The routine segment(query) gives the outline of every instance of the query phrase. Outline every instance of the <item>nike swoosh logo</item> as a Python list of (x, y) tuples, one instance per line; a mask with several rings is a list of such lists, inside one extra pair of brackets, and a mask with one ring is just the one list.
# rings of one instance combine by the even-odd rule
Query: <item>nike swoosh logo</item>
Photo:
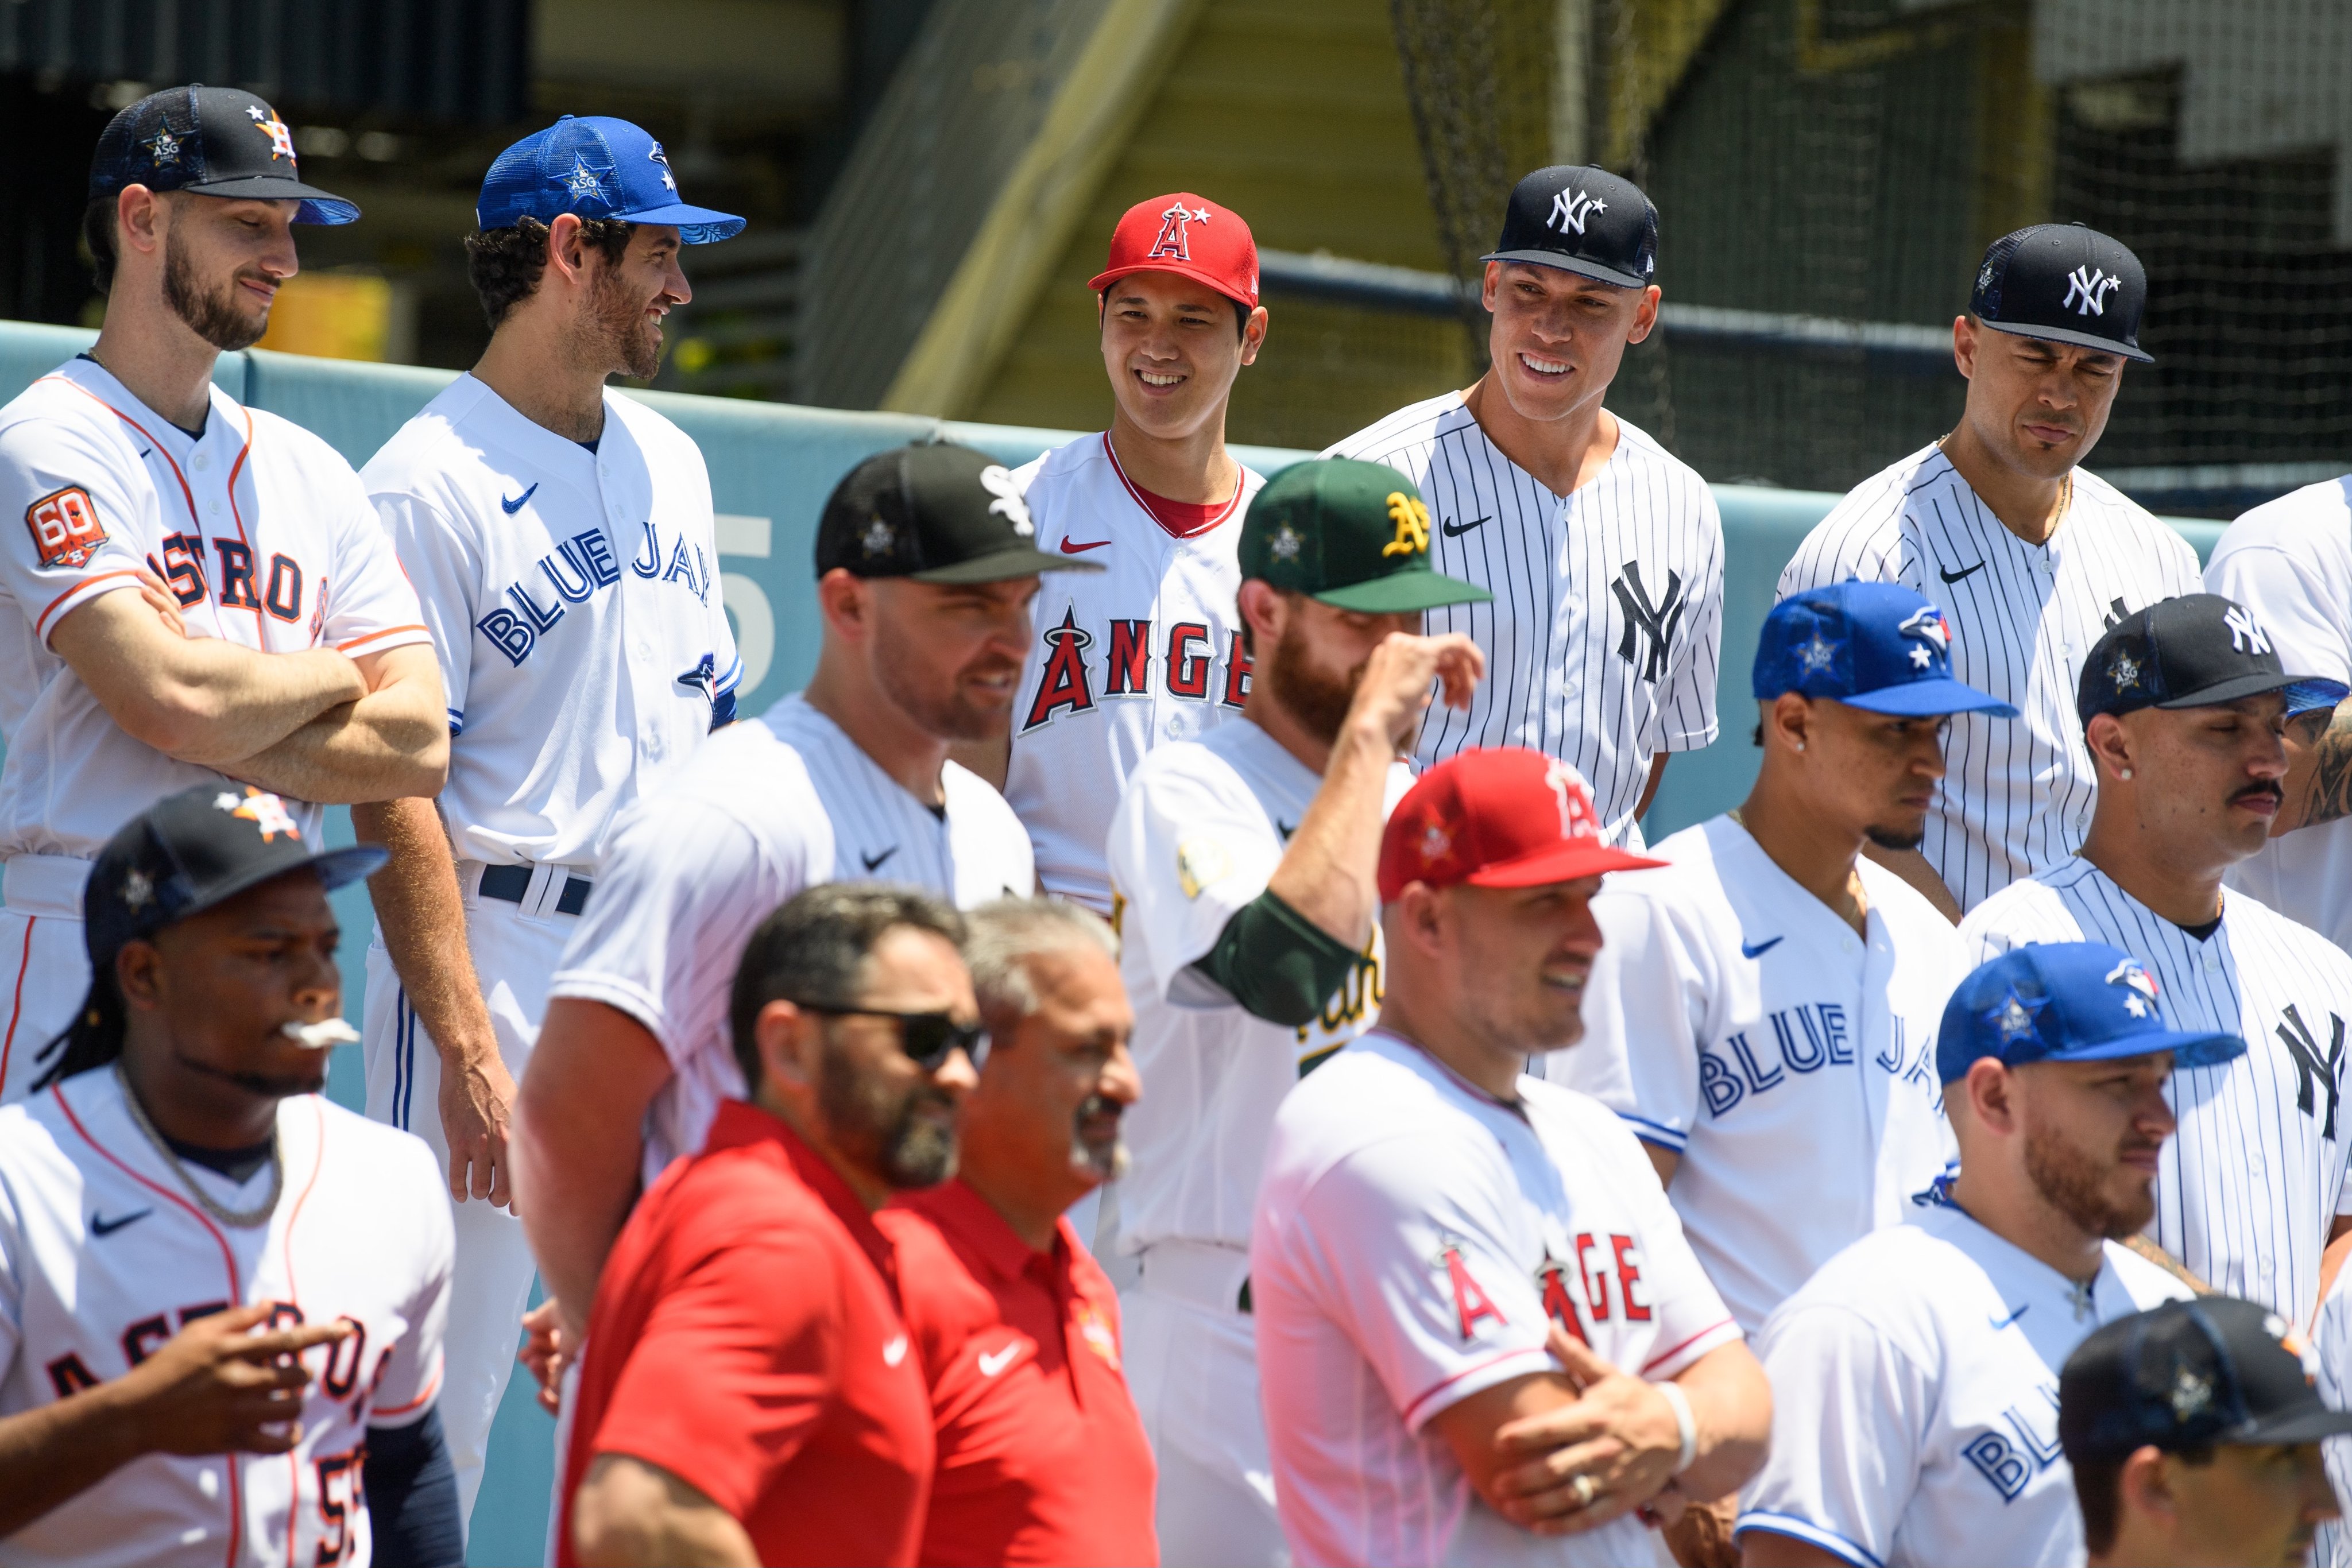
[(2013, 1323), (2030, 1309), (2030, 1303), (2018, 1308), (2005, 1318), (1996, 1318), (1988, 1313), (1988, 1320), (1991, 1328), (1997, 1332), (2003, 1330)]
[(1450, 519), (1442, 522), (1442, 533), (1446, 537), (1455, 537), (1479, 528), (1491, 519), (1491, 516), (1482, 517), (1468, 523), (1459, 524)]
[(1276, 824), (1282, 840), (1286, 843), (1296, 832), (1297, 824), (1294, 823), (1285, 822), (1277, 819)]
[(139, 455), (142, 460), (152, 454), (152, 448), (146, 448), (142, 450)]
[(1942, 581), (1948, 585), (1956, 583), (1984, 569), (1985, 563), (1982, 559), (1975, 564), (1957, 572), (1939, 569), (1939, 576)]
[(860, 857), (867, 872), (871, 873), (895, 854), (898, 846), (893, 845), (877, 854), (868, 855), (861, 853)]
[(1007, 1345), (993, 1354), (982, 1353), (976, 1358), (982, 1375), (992, 1378), (997, 1375), (1019, 1355), (1022, 1346), (1018, 1342)]
[(883, 1356), (887, 1365), (895, 1367), (904, 1360), (908, 1347), (908, 1338), (903, 1332), (883, 1346)]
[(1759, 957), (1783, 940), (1783, 936), (1775, 936), (1758, 943), (1752, 943), (1743, 940), (1741, 946), (1743, 956), (1752, 960)]
[(501, 497), (500, 504), (505, 513), (512, 515), (518, 512), (530, 499), (540, 486), (535, 482), (520, 496), (512, 498)]
[(93, 1236), (104, 1237), (152, 1214), (152, 1208), (142, 1208), (110, 1219), (93, 1212), (89, 1222), (89, 1229)]
[(1112, 541), (1107, 538), (1102, 540), (1080, 543), (1066, 538), (1060, 541), (1060, 553), (1074, 555), (1106, 547)]

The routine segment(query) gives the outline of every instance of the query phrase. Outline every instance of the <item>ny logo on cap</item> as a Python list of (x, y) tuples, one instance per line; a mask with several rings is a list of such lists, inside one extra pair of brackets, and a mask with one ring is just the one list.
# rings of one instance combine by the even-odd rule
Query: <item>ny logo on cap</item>
[(2069, 286), (2061, 308), (2072, 307), (2082, 316), (2103, 315), (2105, 298), (2108, 292), (2119, 287), (2122, 280), (2086, 264), (2077, 267), (2069, 276)]
[(1212, 214), (1207, 207), (1187, 208), (1180, 199), (1160, 214), (1161, 227), (1146, 256), (1154, 258), (1164, 256), (1178, 260), (1189, 261), (1189, 221), (1209, 222)]
[(2231, 632), (2233, 652), (2263, 654), (2272, 653), (2272, 644), (2265, 632), (2253, 620), (2250, 612), (2242, 607), (2233, 605), (2225, 612), (2224, 622)]
[(1584, 233), (1588, 217), (1594, 213), (1606, 212), (1606, 202), (1570, 186), (1556, 193), (1547, 225), (1564, 234), (1572, 232), (1580, 237)]

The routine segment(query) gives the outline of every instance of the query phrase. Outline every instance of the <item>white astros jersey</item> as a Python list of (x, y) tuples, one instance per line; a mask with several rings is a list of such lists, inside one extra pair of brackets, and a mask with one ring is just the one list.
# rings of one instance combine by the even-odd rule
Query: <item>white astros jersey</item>
[[(311, 433), (267, 412), (246, 409), (214, 386), (203, 435), (193, 438), (145, 407), (94, 361), (79, 357), (35, 382), (0, 411), (0, 506), (22, 519), (0, 549), (0, 588), (19, 613), (0, 672), (0, 724), (8, 749), (0, 775), (0, 853), (92, 858), (124, 821), (167, 794), (223, 776), (172, 758), (123, 733), (47, 643), (59, 621), (93, 597), (130, 586), (142, 566), (170, 586), (191, 635), (216, 637), (269, 653), (332, 647), (358, 656), (429, 641), (414, 595), (349, 464)], [(323, 815), (313, 806), (297, 814), (310, 842)]]
[[(2300, 488), (2246, 513), (2226, 528), (2208, 562), (2204, 587), (2252, 609), (2289, 674), (2352, 683), (2352, 476)], [(2352, 820), (2340, 820), (2284, 834), (2231, 869), (2224, 880), (2352, 952)]]
[(2223, 1292), (2258, 1301), (2298, 1323), (2308, 1322), (2316, 1300), (2320, 1260), (2334, 1217), (2352, 1209), (2346, 1176), (2352, 1111), (2339, 1125), (2347, 1022), (2352, 1022), (2352, 956), (2242, 893), (2226, 893), (2221, 925), (2203, 942), (2141, 904), (2090, 862), (2074, 857), (2010, 888), (1973, 911), (1960, 929), (1971, 965), (2032, 942), (2098, 941), (2135, 955), (2158, 982), (2163, 1013), (2176, 1030), (2239, 1033), (2248, 1043), (2245, 1055), (2217, 1066), (2177, 1070), (2166, 1090), (2179, 1124), (2161, 1154), (2152, 1237), (2196, 1275)]
[(1619, 414), (1617, 445), (1599, 476), (1567, 497), (1556, 495), (1498, 450), (1454, 392), (1400, 410), (1323, 454), (1384, 463), (1413, 480), (1440, 525), (1429, 540), (1432, 569), (1490, 591), (1494, 601), (1430, 610), (1423, 618), (1427, 633), (1465, 632), (1484, 650), (1488, 668), (1466, 711), (1432, 707), (1420, 733), (1415, 758), (1425, 768), (1466, 748), (1522, 746), (1571, 763), (1589, 782), (1606, 841), (1639, 849), (1643, 841), (1634, 815), (1657, 754), (1701, 749), (1716, 737), (1724, 550), (1718, 508), (1704, 479)]
[(604, 430), (593, 453), (521, 415), (478, 379), (463, 374), (411, 419), (368, 464), (362, 476), (417, 591), (438, 653), (453, 737), (448, 782), (438, 799), (458, 858), (494, 863), (538, 862), (593, 866), (613, 817), (683, 761), (710, 729), (715, 710), (729, 715), (741, 668), (721, 602), (709, 477), (698, 448), (668, 420), (629, 397), (606, 390)]
[(1545, 1347), (1554, 1322), (1622, 1372), (1665, 1381), (1741, 1334), (1694, 1255), (1636, 1141), (1604, 1106), (1561, 1087), (1522, 1077), (1517, 1106), (1497, 1103), (1405, 1040), (1376, 1029), (1336, 1057), (1284, 1101), (1274, 1126), (1251, 1249), (1251, 1284), (1276, 1503), (1297, 1564), (1627, 1565), (1667, 1561), (1654, 1535), (1631, 1515), (1583, 1535), (1545, 1539), (1514, 1527), (1479, 1500), (1429, 1420), (1467, 1396), (1525, 1375), (1560, 1370)]
[(266, 1200), (272, 1175), (266, 1166), (241, 1186), (206, 1168), (170, 1164), (135, 1123), (115, 1069), (82, 1072), (32, 1100), (0, 1111), (0, 1415), (20, 1415), (123, 1375), (196, 1318), (235, 1305), (274, 1304), (273, 1328), (345, 1321), (357, 1326), (350, 1339), (305, 1353), (313, 1379), (300, 1409), (301, 1440), (290, 1455), (143, 1456), (0, 1542), (0, 1564), (107, 1568), (156, 1563), (364, 1568), (372, 1550), (361, 1472), (368, 1427), (412, 1425), (431, 1408), (442, 1371), (442, 1338), (452, 1243), (446, 1187), (424, 1144), (310, 1095), (281, 1101), (277, 1124), (285, 1172), (277, 1210), (265, 1226), (219, 1226), (188, 1197), (179, 1169), (224, 1207), (249, 1209)]
[(1774, 1392), (1773, 1440), (1765, 1469), (1742, 1490), (1738, 1531), (1765, 1529), (1803, 1542), (1860, 1568), (1943, 1568), (1970, 1563), (2079, 1568), (2087, 1555), (2071, 1473), (2057, 1438), (2058, 1374), (2069, 1354), (2096, 1327), (2191, 1292), (2169, 1274), (2111, 1241), (2088, 1291), (1948, 1205), (1864, 1238), (1838, 1255), (1769, 1318), (1757, 1347)]
[(882, 880), (917, 885), (966, 908), (1034, 887), (1030, 843), (1001, 796), (953, 762), (943, 767), (944, 808), (935, 813), (887, 776), (835, 724), (796, 695), (713, 736), (677, 775), (628, 810), (615, 824), (598, 885), (550, 988), (550, 995), (601, 1001), (635, 1019), (660, 1042), (675, 1071), (648, 1113), (645, 1172), (648, 1185), (671, 1160), (698, 1150), (720, 1101), (746, 1092), (730, 1041), (728, 1016), (732, 978), (749, 935), (771, 913), (808, 886), (838, 880)]
[(1584, 997), (1582, 1041), (1542, 1059), (1543, 1077), (1590, 1094), (1622, 1115), (1636, 1136), (1680, 1157), (1668, 1194), (1693, 1247), (1743, 1330), (1751, 1333), (1833, 1254), (1867, 1232), (1906, 1217), (1958, 1152), (1944, 1113), (1935, 1051), (1943, 1007), (1967, 969), (1954, 928), (1919, 893), (1866, 858), (1858, 866), (1869, 904), (1866, 939), (1779, 867), (1739, 824), (1722, 815), (1673, 835), (1648, 852), (1674, 862), (1664, 869), (1612, 874), (1593, 904), (1605, 937)]
[(1108, 912), (1112, 902), (1103, 852), (1114, 809), (1140, 760), (1156, 745), (1197, 737), (1240, 711), (1248, 692), (1250, 660), (1241, 648), (1236, 550), (1245, 507), (1265, 479), (1244, 466), (1234, 502), (1196, 533), (1179, 538), (1160, 523), (1119, 467), (1108, 436), (1090, 434), (1015, 470), (1035, 528), (1035, 544), (1104, 568), (1100, 572), (1045, 572), (1031, 614), (1039, 643), (1024, 672), (1013, 714), (1005, 797), (1032, 836), (1042, 891)]
[[(1265, 892), (1287, 842), (1318, 790), (1322, 779), (1256, 724), (1241, 719), (1200, 741), (1158, 748), (1136, 770), (1111, 824), (1108, 856), (1122, 943), (1121, 973), (1137, 1017), (1131, 1046), (1146, 1094), (1125, 1116), (1133, 1166), (1118, 1184), (1119, 1250), (1131, 1253), (1169, 1239), (1241, 1249), (1248, 1247), (1251, 1207), (1276, 1108), (1291, 1086), (1375, 1021), (1382, 991), (1382, 938), (1376, 922), (1357, 968), (1313, 1021), (1293, 1030), (1253, 1016), (1197, 968), (1234, 914)], [(1400, 760), (1390, 770), (1382, 815), (1411, 788), (1412, 771)]]
[(1948, 770), (1920, 848), (1965, 912), (2006, 885), (2074, 854), (2088, 830), (2097, 784), (2074, 705), (2082, 663), (2108, 626), (2160, 600), (2202, 591), (2195, 552), (2179, 534), (2093, 474), (2075, 468), (2068, 508), (2046, 545), (2030, 546), (2003, 526), (1933, 444), (1855, 486), (1808, 536), (1780, 575), (1778, 598), (1853, 579), (1901, 583), (1939, 605), (1951, 630), (1952, 676), (2018, 709), (2015, 720), (1979, 713), (1953, 714), (1945, 753)]

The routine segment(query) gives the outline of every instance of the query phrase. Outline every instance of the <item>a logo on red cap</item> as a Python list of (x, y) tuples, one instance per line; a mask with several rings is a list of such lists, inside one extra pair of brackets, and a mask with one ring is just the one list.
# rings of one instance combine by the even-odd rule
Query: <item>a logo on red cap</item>
[(1598, 840), (1599, 827), (1589, 796), (1577, 774), (1564, 763), (1554, 760), (1547, 770), (1544, 781), (1557, 798), (1560, 815), (1562, 840)]
[(1191, 222), (1210, 222), (1212, 214), (1208, 207), (1189, 208), (1179, 199), (1160, 214), (1160, 229), (1151, 246), (1146, 253), (1147, 258), (1170, 258), (1183, 261), (1191, 261), (1188, 225)]

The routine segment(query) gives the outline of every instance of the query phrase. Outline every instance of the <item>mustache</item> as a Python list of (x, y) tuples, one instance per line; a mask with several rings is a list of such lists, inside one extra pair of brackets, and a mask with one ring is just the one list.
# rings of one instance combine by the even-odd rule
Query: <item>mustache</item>
[(2265, 796), (2281, 804), (2284, 801), (2283, 785), (2277, 780), (2264, 780), (2251, 784), (2236, 792), (2230, 798), (2232, 804), (2248, 800)]

